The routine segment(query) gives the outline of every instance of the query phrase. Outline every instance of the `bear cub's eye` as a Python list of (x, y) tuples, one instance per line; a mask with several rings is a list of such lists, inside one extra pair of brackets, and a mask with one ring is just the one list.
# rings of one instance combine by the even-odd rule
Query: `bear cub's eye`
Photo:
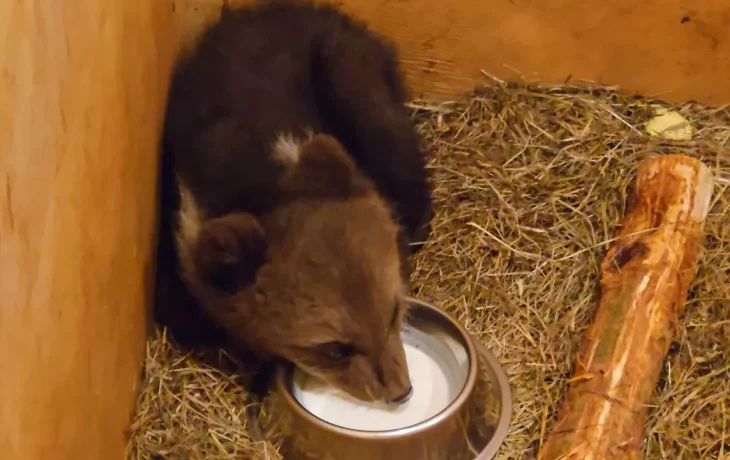
[(340, 342), (329, 342), (318, 346), (319, 351), (323, 356), (332, 361), (343, 361), (348, 359), (355, 355), (355, 348), (351, 345)]

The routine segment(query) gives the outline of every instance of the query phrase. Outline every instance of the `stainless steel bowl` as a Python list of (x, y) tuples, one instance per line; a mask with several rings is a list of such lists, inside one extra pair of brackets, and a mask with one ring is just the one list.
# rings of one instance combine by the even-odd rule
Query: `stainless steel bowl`
[(512, 409), (511, 392), (507, 378), (496, 359), (489, 351), (471, 337), (461, 324), (450, 315), (431, 305), (415, 299), (409, 299), (411, 306), (407, 327), (434, 336), (434, 332), (444, 333), (461, 344), (468, 357), (468, 369), (463, 387), (449, 406), (435, 416), (408, 427), (386, 431), (360, 431), (336, 426), (313, 415), (302, 406), (294, 395), (293, 366), (282, 366), (278, 371), (276, 379), (277, 396), (274, 405), (268, 411), (276, 426), (269, 425), (269, 430), (280, 432), (281, 451), (285, 459), (350, 460), (410, 459), (415, 460), (487, 460), (493, 458), (507, 435)]

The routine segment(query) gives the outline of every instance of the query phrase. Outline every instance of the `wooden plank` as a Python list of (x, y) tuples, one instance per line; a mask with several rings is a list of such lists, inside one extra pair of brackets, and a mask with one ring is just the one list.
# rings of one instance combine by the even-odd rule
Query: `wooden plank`
[(154, 250), (158, 145), (171, 64), (179, 41), (171, 0), (136, 2), (124, 0), (58, 0), (54, 2), (8, 0), (0, 3), (0, 216), (0, 451), (4, 460), (90, 459), (122, 459), (144, 345), (146, 304), (150, 294)]
[[(440, 99), (456, 97), (487, 81), (480, 70), (502, 78), (549, 83), (584, 80), (620, 86), (627, 92), (654, 96), (673, 101), (695, 100), (710, 105), (730, 104), (730, 3), (725, 0), (698, 0), (694, 2), (679, 0), (616, 0), (609, 2), (598, 0), (496, 0), (482, 1), (460, 0), (341, 0), (335, 2), (395, 42), (401, 51), (405, 73), (415, 96)], [(189, 44), (204, 24), (217, 16), (221, 0), (177, 0), (185, 35), (185, 42)], [(249, 0), (231, 0), (231, 4), (250, 3)]]

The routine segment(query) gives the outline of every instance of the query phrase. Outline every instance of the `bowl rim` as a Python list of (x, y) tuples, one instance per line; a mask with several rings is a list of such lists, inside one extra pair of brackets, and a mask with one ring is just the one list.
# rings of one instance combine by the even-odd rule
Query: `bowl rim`
[(513, 398), (510, 384), (506, 373), (496, 357), (484, 344), (479, 341), (475, 340), (475, 344), (479, 354), (487, 361), (487, 371), (496, 382), (496, 386), (499, 391), (499, 396), (501, 405), (499, 419), (497, 425), (491, 438), (475, 458), (475, 460), (490, 460), (494, 458), (507, 437), (508, 436), (513, 414)]
[(293, 366), (279, 366), (276, 377), (276, 385), (278, 392), (284, 399), (289, 407), (295, 411), (297, 415), (316, 425), (321, 428), (342, 436), (366, 440), (379, 440), (402, 437), (419, 433), (436, 425), (458, 413), (468, 401), (472, 394), (476, 384), (478, 369), (478, 350), (474, 340), (465, 328), (454, 316), (431, 304), (405, 295), (403, 299), (411, 304), (434, 312), (450, 323), (459, 334), (469, 357), (469, 365), (466, 381), (456, 398), (445, 408), (429, 418), (415, 424), (391, 430), (377, 431), (369, 431), (346, 428), (331, 423), (316, 416), (303, 407), (290, 390), (287, 378)]

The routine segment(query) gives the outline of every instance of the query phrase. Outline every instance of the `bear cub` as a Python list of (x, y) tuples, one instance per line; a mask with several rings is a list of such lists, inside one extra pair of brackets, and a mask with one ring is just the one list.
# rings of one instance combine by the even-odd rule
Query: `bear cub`
[(156, 318), (181, 344), (226, 346), (270, 359), (287, 361), (362, 400), (399, 402), (412, 391), (400, 331), (407, 306), (402, 297), (408, 293), (411, 256), (429, 235), (432, 206), (426, 163), (414, 125), (404, 105), (406, 95), (393, 48), (364, 26), (331, 6), (275, 1), (222, 12), (221, 20), (207, 30), (193, 51), (177, 65), (170, 90), (163, 140), (161, 224), (158, 266)]

